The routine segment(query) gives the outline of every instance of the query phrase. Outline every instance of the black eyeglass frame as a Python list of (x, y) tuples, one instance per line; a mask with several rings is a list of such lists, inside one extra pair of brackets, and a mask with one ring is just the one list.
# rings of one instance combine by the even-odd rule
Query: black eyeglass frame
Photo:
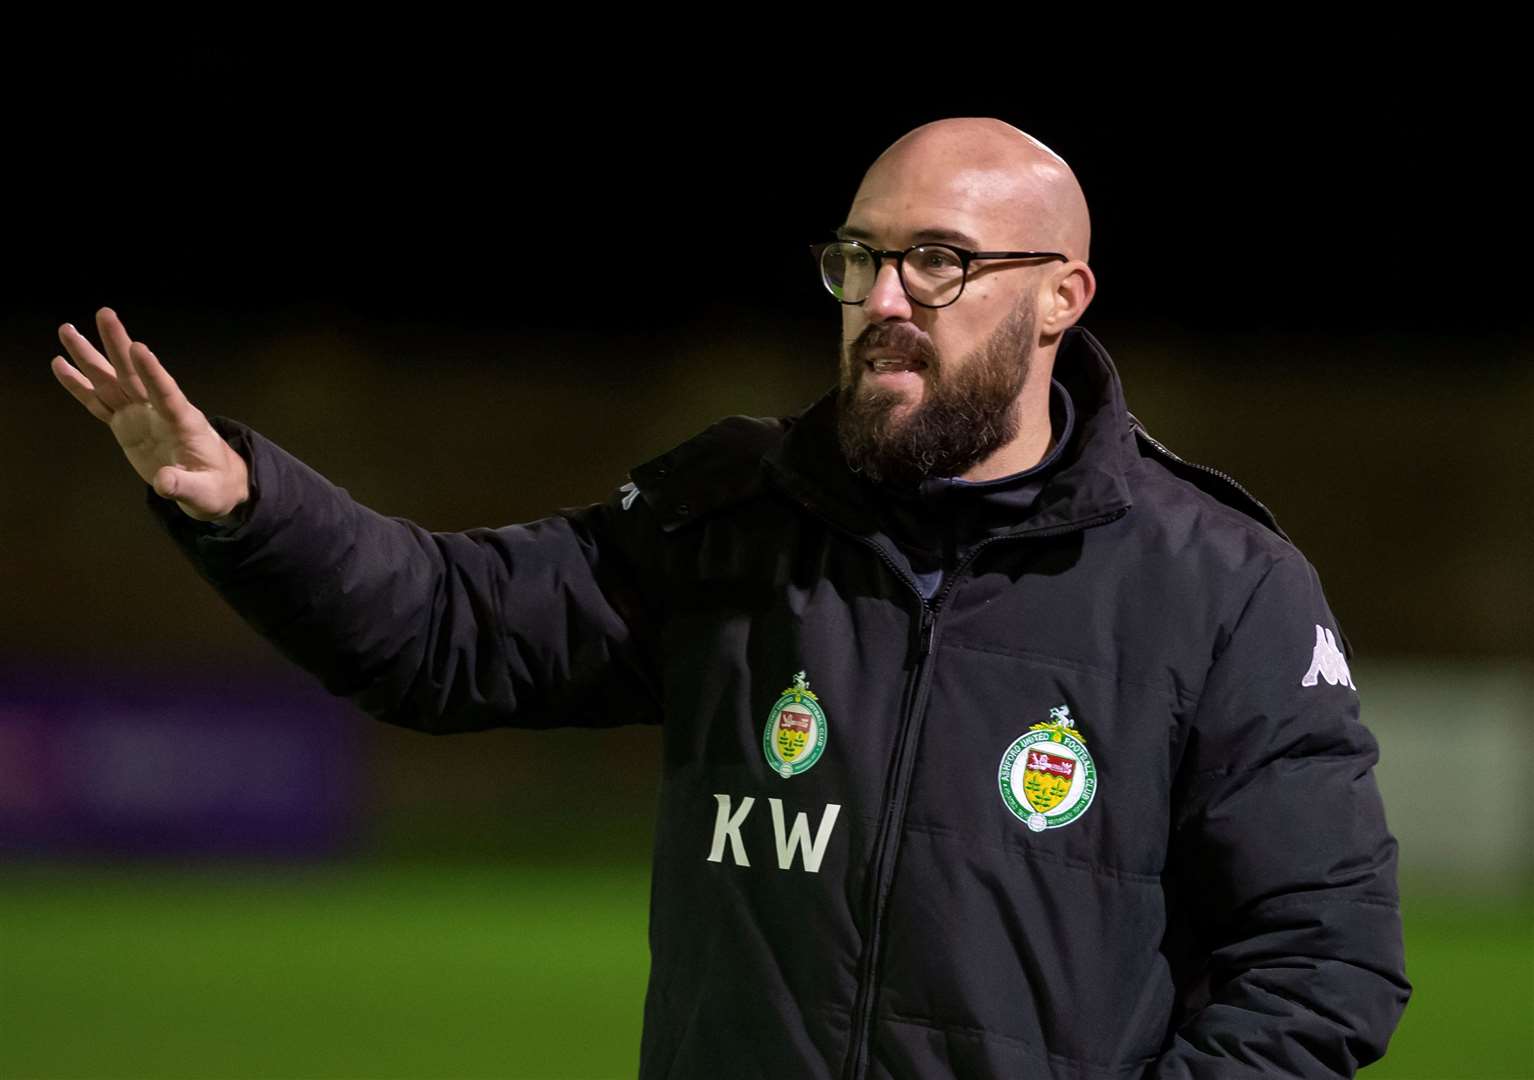
[[(952, 305), (961, 297), (967, 284), (970, 262), (978, 260), (1046, 258), (1070, 261), (1067, 255), (1057, 252), (1031, 251), (972, 251), (949, 244), (932, 242), (916, 244), (903, 250), (888, 250), (876, 249), (858, 240), (838, 238), (809, 245), (825, 287), (840, 304), (852, 306), (864, 304), (868, 298), (852, 301), (836, 297), (826, 276), (822, 261), (825, 250), (834, 245), (852, 245), (870, 253), (876, 261), (874, 276), (876, 281), (885, 258), (896, 259), (897, 276), (908, 299), (913, 303), (929, 309), (939, 309)], [(927, 304), (913, 296), (905, 280), (904, 265), (906, 257), (915, 250), (939, 248), (953, 253), (960, 260), (962, 273), (960, 289), (952, 299), (942, 304)]]

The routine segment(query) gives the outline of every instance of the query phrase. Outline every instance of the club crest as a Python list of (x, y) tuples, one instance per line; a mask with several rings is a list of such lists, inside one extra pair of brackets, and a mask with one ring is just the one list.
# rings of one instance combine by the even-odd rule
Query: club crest
[(1008, 747), (1001, 760), (998, 778), (1002, 798), (1010, 810), (1034, 832), (1061, 827), (1079, 818), (1089, 807), (1095, 794), (1097, 779), (1095, 764), (1066, 705), (1062, 704), (1050, 709), (1051, 722), (1035, 724)]
[(827, 736), (826, 716), (815, 693), (809, 689), (805, 671), (795, 673), (793, 685), (785, 690), (772, 707), (763, 735), (763, 747), (767, 762), (777, 774), (786, 779), (808, 770), (818, 761), (824, 748)]

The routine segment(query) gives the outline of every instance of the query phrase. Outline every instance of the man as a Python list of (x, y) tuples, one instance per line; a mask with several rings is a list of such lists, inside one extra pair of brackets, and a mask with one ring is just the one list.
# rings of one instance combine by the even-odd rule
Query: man
[(1394, 863), (1342, 635), (1312, 569), (1260, 504), (1226, 476), (1176, 459), (1132, 420), (1107, 351), (1077, 324), (1094, 294), (1086, 203), (1068, 166), (1038, 141), (995, 120), (945, 120), (910, 132), (870, 167), (837, 238), (814, 249), (824, 282), (844, 312), (839, 385), (799, 415), (778, 421), (731, 417), (647, 464), (606, 502), (520, 526), (440, 534), (371, 512), (243, 424), (196, 411), (153, 355), (106, 309), (98, 317), (106, 358), (68, 326), (54, 374), (114, 434), (146, 483), (149, 508), (203, 575), (286, 654), (380, 719), (438, 733), (500, 725), (664, 723), (642, 1077), (1339, 1076), (1381, 1055), (1407, 998)]

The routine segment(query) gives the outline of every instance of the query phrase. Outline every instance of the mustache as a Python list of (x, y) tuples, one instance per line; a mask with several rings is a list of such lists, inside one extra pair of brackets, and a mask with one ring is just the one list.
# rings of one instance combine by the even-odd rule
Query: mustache
[(875, 350), (894, 352), (904, 358), (920, 360), (931, 370), (935, 371), (938, 366), (938, 355), (931, 342), (914, 329), (904, 324), (870, 324), (856, 339), (849, 350), (851, 357), (857, 365), (861, 366), (867, 362), (869, 353)]

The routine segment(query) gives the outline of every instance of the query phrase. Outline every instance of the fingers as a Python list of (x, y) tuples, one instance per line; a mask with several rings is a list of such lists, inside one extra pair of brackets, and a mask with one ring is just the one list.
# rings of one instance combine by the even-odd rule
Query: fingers
[(149, 348), (141, 342), (133, 342), (130, 347), (129, 354), (147, 389), (148, 397), (157, 410), (173, 422), (182, 422), (192, 419), (196, 412), (175, 381), (164, 368)]
[(129, 403), (129, 399), (119, 383), (116, 371), (91, 344), (87, 339), (70, 324), (64, 324), (59, 329), (59, 339), (91, 386), (94, 394), (108, 410), (115, 412)]
[(151, 350), (141, 342), (132, 342), (114, 310), (104, 307), (97, 311), (97, 322), (110, 363), (70, 323), (59, 327), (60, 340), (79, 366), (78, 370), (61, 357), (55, 357), (51, 367), (57, 380), (98, 419), (108, 423), (116, 412), (132, 403), (149, 403), (168, 420), (177, 424), (195, 424), (201, 417)]
[(109, 424), (113, 413), (98, 398), (90, 382), (67, 362), (63, 357), (55, 356), (50, 365), (52, 372), (61, 385), (95, 417)]
[(145, 388), (133, 364), (130, 350), (131, 340), (116, 312), (106, 306), (96, 312), (97, 326), (108, 357), (117, 373), (119, 385), (130, 400), (141, 401), (147, 400)]

